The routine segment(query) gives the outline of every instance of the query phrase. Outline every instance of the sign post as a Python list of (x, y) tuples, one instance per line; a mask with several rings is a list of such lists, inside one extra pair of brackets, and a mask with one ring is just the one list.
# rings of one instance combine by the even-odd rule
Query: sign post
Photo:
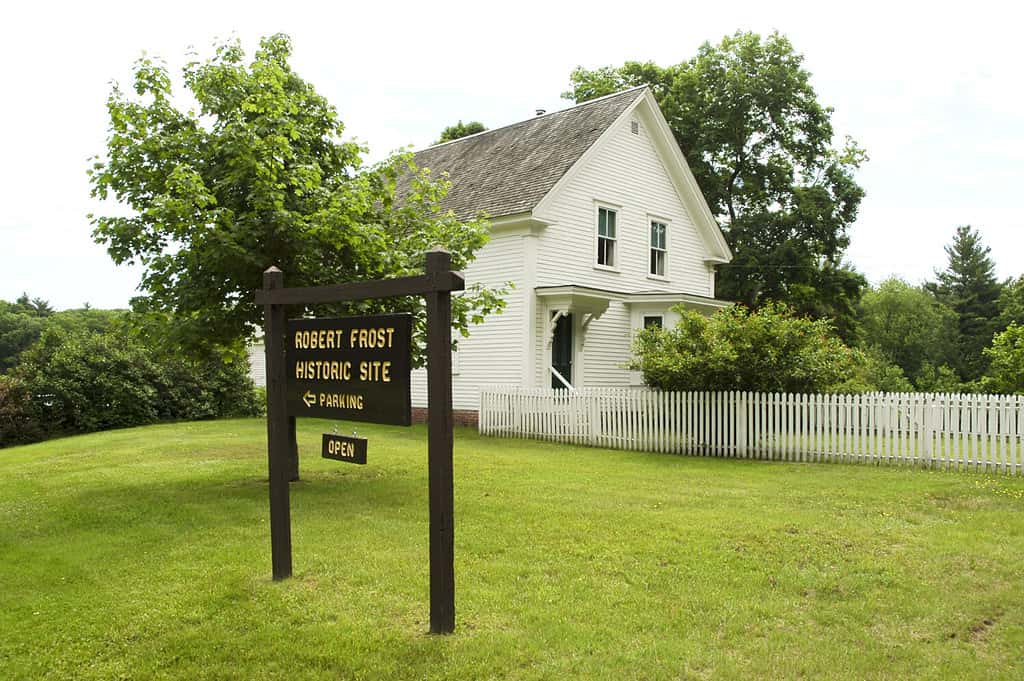
[[(285, 310), (282, 304), (267, 301), (265, 305), (265, 343), (267, 359), (268, 466), (270, 501), (270, 521), (273, 580), (280, 580), (292, 576), (289, 482), (291, 472), (289, 463), (292, 447), (286, 401), (286, 387), (287, 381), (284, 357)], [(277, 267), (272, 267), (264, 273), (264, 289), (268, 294), (283, 290), (283, 273)]]
[[(282, 272), (273, 266), (264, 273), (264, 287), (256, 294), (256, 302), (264, 305), (267, 367), (268, 447), (273, 579), (278, 581), (292, 575), (290, 514), (288, 480), (298, 480), (295, 416), (320, 416), (404, 425), (411, 423), (408, 350), (411, 342), (411, 318), (407, 315), (384, 315), (336, 319), (308, 319), (285, 322), (285, 305), (306, 305), (416, 295), (425, 297), (427, 330), (429, 512), (431, 633), (451, 633), (455, 625), (454, 594), (453, 431), (451, 376), (451, 291), (465, 289), (462, 275), (451, 270), (451, 254), (439, 248), (426, 253), (425, 275), (328, 286), (285, 289)], [(339, 438), (324, 442), (330, 458), (365, 463), (365, 445)], [(321, 356), (321, 351), (338, 351)], [(394, 350), (404, 348), (404, 356)]]
[[(428, 385), (428, 477), (430, 517), (430, 566), (431, 632), (452, 632), (455, 624), (454, 601), (453, 463), (453, 425), (451, 375), (451, 291), (437, 290), (426, 294)], [(434, 251), (427, 254), (426, 271), (428, 275), (444, 273), (450, 269), (450, 254), (442, 251)]]

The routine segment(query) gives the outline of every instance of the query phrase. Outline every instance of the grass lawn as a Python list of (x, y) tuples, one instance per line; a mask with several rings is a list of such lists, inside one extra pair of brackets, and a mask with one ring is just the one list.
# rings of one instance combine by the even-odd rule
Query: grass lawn
[(1024, 479), (883, 467), (741, 461), (622, 452), (480, 437), (470, 430), (457, 430), (455, 458), (456, 634), (428, 636), (426, 429), (357, 425), (358, 433), (369, 438), (369, 464), (361, 467), (318, 458), (320, 435), (331, 423), (299, 420), (303, 480), (292, 485), (294, 578), (277, 583), (271, 581), (264, 421), (241, 420), (148, 427), (63, 439), (0, 452), (0, 678), (562, 679), (1024, 678)]

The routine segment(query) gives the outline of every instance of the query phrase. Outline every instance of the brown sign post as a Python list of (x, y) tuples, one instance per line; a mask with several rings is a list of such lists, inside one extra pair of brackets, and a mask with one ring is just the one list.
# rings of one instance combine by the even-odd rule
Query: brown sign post
[[(431, 633), (449, 633), (454, 631), (453, 427), (451, 377), (451, 291), (464, 289), (464, 278), (452, 270), (450, 253), (438, 248), (427, 253), (425, 275), (318, 287), (284, 289), (283, 273), (273, 266), (264, 273), (264, 288), (256, 294), (256, 302), (264, 305), (267, 367), (268, 455), (272, 564), (273, 578), (278, 581), (292, 575), (289, 479), (297, 479), (294, 415), (304, 415), (300, 404), (323, 406), (342, 404), (359, 415), (356, 398), (324, 398), (320, 395), (355, 395), (348, 391), (313, 390), (312, 384), (293, 398), (289, 410), (289, 384), (302, 380), (318, 381), (323, 375), (323, 365), (297, 367), (297, 362), (323, 361), (287, 355), (285, 306), (317, 304), (414, 295), (424, 295), (426, 305), (428, 396), (428, 433), (430, 593)], [(386, 343), (386, 330), (383, 337), (376, 331), (365, 343), (374, 345)], [(369, 359), (381, 363), (367, 370), (381, 380), (384, 359)], [(328, 367), (328, 376), (345, 375), (343, 367)], [(391, 328), (355, 322), (351, 328)], [(289, 382), (289, 365), (299, 378)], [(409, 414), (408, 400), (399, 409)], [(408, 367), (404, 367), (403, 380), (408, 381)], [(388, 376), (397, 376), (389, 365)], [(312, 343), (320, 345), (320, 336)], [(385, 408), (384, 415), (394, 413)]]

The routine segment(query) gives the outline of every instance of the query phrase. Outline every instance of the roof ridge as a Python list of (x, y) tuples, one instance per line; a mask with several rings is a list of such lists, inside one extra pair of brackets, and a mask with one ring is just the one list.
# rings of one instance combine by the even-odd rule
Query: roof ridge
[(552, 116), (559, 115), (612, 98), (624, 95), (634, 91), (649, 89), (646, 84), (629, 88), (588, 100), (563, 109), (546, 113), (517, 121), (495, 128), (486, 130), (425, 147), (415, 153), (433, 149), (494, 133), (513, 127)]

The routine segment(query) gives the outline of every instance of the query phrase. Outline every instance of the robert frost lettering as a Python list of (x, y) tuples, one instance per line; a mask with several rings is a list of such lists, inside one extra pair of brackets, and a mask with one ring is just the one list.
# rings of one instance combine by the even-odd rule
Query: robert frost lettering
[(326, 319), (290, 319), (287, 324), (286, 359), (288, 378), (288, 411), (293, 416), (312, 416), (403, 425), (411, 424), (410, 376), (411, 362), (411, 314), (396, 314)]

